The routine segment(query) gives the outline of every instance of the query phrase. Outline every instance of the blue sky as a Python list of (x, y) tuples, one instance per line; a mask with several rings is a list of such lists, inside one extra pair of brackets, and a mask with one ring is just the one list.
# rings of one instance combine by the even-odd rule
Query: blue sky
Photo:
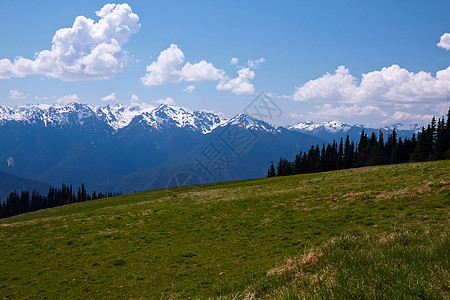
[(445, 115), (450, 103), (450, 34), (450, 1), (264, 1), (129, 1), (113, 6), (107, 1), (41, 1), (3, 0), (0, 16), (0, 105), (14, 106), (29, 103), (65, 103), (73, 100), (94, 105), (142, 102), (155, 105), (166, 102), (196, 110), (203, 109), (223, 113), (227, 118), (241, 112), (262, 90), (284, 111), (281, 117), (269, 120), (273, 123), (285, 125), (308, 120), (321, 121), (336, 120), (373, 125), (383, 125), (397, 123), (427, 123), (431, 115)]

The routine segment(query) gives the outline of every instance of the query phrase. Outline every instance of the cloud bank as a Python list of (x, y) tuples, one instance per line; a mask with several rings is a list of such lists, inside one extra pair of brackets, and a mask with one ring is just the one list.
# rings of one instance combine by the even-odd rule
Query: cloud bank
[(55, 34), (52, 40), (51, 50), (46, 50), (36, 53), (34, 59), (30, 59), (19, 57), (12, 61), (5, 59), (0, 59), (0, 79), (15, 77), (24, 77), (28, 75), (42, 75), (67, 81), (78, 80), (96, 80), (110, 78), (114, 74), (122, 70), (127, 60), (127, 53), (121, 48), (129, 39), (131, 35), (136, 33), (140, 30), (139, 17), (131, 9), (128, 4), (107, 4), (95, 14), (100, 18), (98, 22), (84, 16), (77, 16), (72, 27), (59, 29)]
[(328, 73), (317, 79), (312, 80), (297, 88), (293, 96), (293, 100), (298, 101), (315, 101), (349, 103), (381, 103), (385, 102), (398, 103), (421, 103), (433, 99), (441, 99), (445, 100), (450, 98), (450, 67), (444, 70), (438, 71), (435, 76), (423, 71), (416, 73), (411, 72), (397, 65), (383, 68), (379, 71), (374, 71), (362, 75), (362, 79), (359, 84), (357, 78), (350, 74), (349, 70), (343, 66), (339, 66), (333, 75)]

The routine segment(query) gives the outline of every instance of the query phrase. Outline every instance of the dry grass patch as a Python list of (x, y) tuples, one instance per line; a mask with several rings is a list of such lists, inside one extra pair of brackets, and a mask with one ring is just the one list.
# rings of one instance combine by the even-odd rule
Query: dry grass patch
[(372, 195), (376, 194), (376, 192), (371, 190), (366, 191), (350, 193), (346, 194), (342, 196), (343, 198), (353, 200), (362, 196), (369, 195), (369, 196)]
[(317, 263), (322, 254), (321, 252), (314, 252), (314, 251), (307, 254), (302, 254), (298, 257), (290, 258), (286, 258), (284, 264), (278, 267), (272, 269), (267, 272), (267, 275), (281, 275), (287, 272), (291, 272), (297, 277), (304, 276), (305, 272), (304, 268), (308, 265), (313, 265)]

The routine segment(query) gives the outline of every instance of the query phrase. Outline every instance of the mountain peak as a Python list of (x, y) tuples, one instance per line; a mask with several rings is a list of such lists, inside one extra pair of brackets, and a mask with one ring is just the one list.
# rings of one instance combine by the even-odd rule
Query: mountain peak
[(383, 127), (383, 129), (388, 130), (395, 130), (393, 129), (400, 130), (405, 130), (417, 132), (421, 130), (422, 126), (418, 125), (420, 124), (415, 123), (407, 125), (405, 125), (402, 123), (399, 122), (397, 123)]
[(288, 126), (288, 129), (293, 130), (305, 132), (314, 132), (320, 130), (325, 130), (329, 132), (333, 133), (341, 131), (344, 132), (348, 131), (351, 127), (351, 126), (347, 124), (337, 120), (332, 120), (334, 121), (323, 122), (319, 124), (317, 124), (312, 121), (300, 122), (294, 125)]
[(231, 124), (240, 126), (249, 129), (260, 131), (274, 132), (278, 132), (281, 130), (279, 126), (276, 126), (268, 123), (264, 121), (258, 119), (252, 116), (245, 114), (241, 113), (223, 123), (225, 124), (223, 125), (225, 126)]

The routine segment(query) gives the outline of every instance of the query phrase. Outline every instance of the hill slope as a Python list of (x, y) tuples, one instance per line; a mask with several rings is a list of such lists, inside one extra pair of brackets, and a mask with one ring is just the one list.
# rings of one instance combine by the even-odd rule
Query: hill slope
[(35, 190), (39, 191), (42, 195), (46, 195), (50, 187), (48, 184), (40, 182), (25, 178), (20, 177), (0, 171), (0, 200), (4, 202), (7, 198), (10, 193), (16, 190), (19, 194), (23, 190), (27, 190), (31, 191)]
[(134, 298), (185, 298), (189, 297), (262, 298), (294, 298), (302, 296), (349, 298), (399, 298), (399, 294), (406, 297), (449, 298), (449, 254), (450, 161), (433, 162), (374, 167), (322, 173), (157, 190), (65, 206), (0, 220), (0, 297), (25, 298), (83, 298), (87, 297)]

